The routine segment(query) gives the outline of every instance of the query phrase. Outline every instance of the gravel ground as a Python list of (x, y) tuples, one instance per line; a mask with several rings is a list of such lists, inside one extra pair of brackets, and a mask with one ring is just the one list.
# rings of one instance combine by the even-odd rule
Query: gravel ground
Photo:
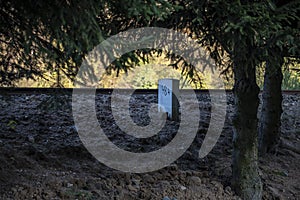
[[(63, 94), (51, 95), (14, 95), (8, 96), (0, 95), (0, 190), (0, 199), (126, 199), (155, 199), (159, 200), (200, 199), (240, 199), (234, 193), (230, 186), (231, 173), (232, 133), (232, 127), (230, 120), (233, 110), (233, 99), (231, 95), (226, 96), (227, 106), (227, 112), (225, 124), (221, 135), (216, 145), (207, 157), (200, 159), (198, 153), (209, 125), (211, 105), (209, 95), (201, 94), (197, 95), (200, 111), (199, 128), (193, 143), (183, 155), (169, 166), (153, 172), (143, 173), (127, 173), (112, 169), (99, 162), (86, 150), (79, 137), (73, 120), (71, 106), (71, 96)], [(264, 186), (264, 199), (300, 199), (299, 175), (300, 157), (300, 97), (295, 95), (284, 95), (284, 112), (282, 116), (282, 138), (277, 152), (260, 160), (260, 171)], [(127, 135), (117, 126), (111, 111), (111, 100), (110, 95), (96, 95), (96, 111), (98, 120), (106, 135), (114, 144), (123, 149), (137, 153), (154, 151), (168, 144), (175, 137), (180, 123), (168, 121), (158, 134), (147, 139), (140, 139)], [(148, 113), (151, 103), (157, 103), (157, 96), (152, 94), (137, 94), (130, 97), (130, 115), (136, 124), (144, 126), (151, 122)], [(185, 97), (184, 105), (189, 105), (189, 98)], [(124, 98), (119, 96), (120, 101)]]

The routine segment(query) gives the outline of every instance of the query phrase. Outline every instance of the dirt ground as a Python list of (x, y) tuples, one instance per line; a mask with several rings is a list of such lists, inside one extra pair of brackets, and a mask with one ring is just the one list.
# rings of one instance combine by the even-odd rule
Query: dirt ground
[[(230, 186), (231, 175), (232, 129), (230, 120), (233, 110), (233, 100), (231, 95), (227, 96), (227, 118), (222, 134), (213, 150), (203, 159), (198, 158), (198, 152), (207, 130), (210, 117), (210, 108), (209, 97), (203, 94), (198, 96), (201, 115), (198, 133), (192, 145), (179, 159), (169, 166), (154, 172), (137, 174), (118, 171), (110, 168), (101, 163), (90, 154), (83, 145), (78, 135), (73, 121), (70, 95), (57, 95), (51, 98), (47, 95), (14, 95), (8, 96), (0, 94), (0, 199), (118, 199), (122, 200), (143, 199), (171, 200), (188, 199), (240, 199), (234, 193)], [(277, 151), (260, 160), (260, 171), (264, 190), (263, 199), (300, 199), (300, 103), (300, 97), (295, 95), (284, 95), (282, 122), (282, 138)], [(139, 152), (148, 151), (159, 148), (167, 144), (176, 133), (177, 123), (168, 121), (166, 127), (159, 137), (153, 137), (149, 140), (133, 139), (114, 126), (114, 121), (109, 108), (110, 99), (109, 95), (98, 95), (96, 99), (96, 107), (98, 119), (107, 136), (117, 145), (125, 149)], [(132, 116), (138, 124), (147, 124), (149, 120), (147, 113), (149, 103), (157, 102), (157, 95), (133, 95), (130, 105)]]

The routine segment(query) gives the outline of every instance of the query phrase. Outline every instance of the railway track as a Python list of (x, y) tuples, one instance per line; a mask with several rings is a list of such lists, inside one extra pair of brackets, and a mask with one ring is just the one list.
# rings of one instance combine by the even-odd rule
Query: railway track
[[(23, 94), (53, 94), (58, 93), (69, 94), (73, 92), (73, 88), (25, 88), (3, 87), (1, 88), (0, 89), (0, 95), (4, 95)], [(155, 89), (137, 89), (133, 92), (136, 94), (157, 94), (159, 90)], [(100, 88), (102, 89), (96, 89), (96, 93), (99, 94), (110, 94), (116, 89), (106, 89)], [(209, 93), (210, 91), (219, 92), (223, 90), (219, 90), (211, 89), (213, 90), (201, 89), (197, 89), (196, 88), (195, 93)], [(282, 93), (285, 94), (300, 94), (300, 90), (283, 90)], [(93, 89), (75, 89), (78, 90), (82, 90), (83, 93), (91, 91)], [(121, 92), (126, 92), (131, 91), (131, 89), (117, 89)], [(179, 90), (184, 94), (185, 92), (192, 91), (188, 89)], [(226, 93), (231, 93), (234, 91), (230, 90), (225, 90)]]

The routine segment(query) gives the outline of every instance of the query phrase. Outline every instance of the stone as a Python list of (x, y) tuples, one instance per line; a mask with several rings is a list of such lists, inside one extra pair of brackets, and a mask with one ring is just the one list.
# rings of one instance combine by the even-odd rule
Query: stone
[(190, 184), (199, 185), (201, 185), (202, 182), (200, 178), (196, 176), (193, 176), (189, 177)]
[(180, 186), (180, 190), (184, 191), (188, 188), (182, 185)]
[(130, 191), (137, 192), (138, 190), (138, 189), (131, 185), (128, 185), (128, 190)]
[(142, 179), (144, 181), (142, 182), (154, 183), (155, 181), (154, 177), (148, 174), (145, 174)]
[(69, 188), (74, 186), (73, 185), (72, 183), (67, 183), (67, 187)]
[(35, 143), (35, 138), (32, 136), (28, 136), (28, 141), (32, 143)]
[(269, 189), (274, 196), (276, 198), (280, 198), (279, 190), (271, 186), (268, 186)]
[(231, 187), (227, 186), (225, 189), (225, 193), (229, 194), (230, 196), (232, 193)]

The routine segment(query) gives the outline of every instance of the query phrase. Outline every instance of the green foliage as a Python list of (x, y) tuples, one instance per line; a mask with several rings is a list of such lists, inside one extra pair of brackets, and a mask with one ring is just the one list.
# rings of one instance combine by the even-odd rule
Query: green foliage
[[(106, 38), (126, 29), (146, 26), (158, 26), (175, 29), (186, 33), (191, 37), (198, 40), (199, 44), (207, 48), (211, 55), (227, 77), (232, 76), (232, 60), (237, 59), (251, 63), (247, 66), (258, 66), (262, 62), (270, 59), (269, 55), (275, 53), (279, 56), (299, 56), (299, 11), (300, 7), (298, 1), (231, 1), (227, 0), (199, 1), (192, 0), (184, 1), (147, 0), (142, 2), (137, 0), (123, 1), (107, 1), (103, 0), (83, 1), (74, 0), (70, 1), (38, 1), (27, 0), (23, 1), (1, 1), (0, 15), (2, 22), (0, 29), (0, 85), (12, 85), (16, 80), (24, 78), (38, 81), (44, 78), (48, 83), (44, 86), (62, 86), (73, 80), (86, 53)], [(132, 66), (127, 62), (140, 62), (139, 57), (144, 54), (133, 52), (116, 60), (106, 72), (117, 71), (117, 75), (122, 71), (128, 72)], [(190, 81), (199, 82), (201, 77), (198, 77), (199, 72), (195, 71), (195, 67), (175, 56), (170, 54), (169, 58), (173, 60), (174, 67), (182, 68), (182, 76), (188, 76)], [(272, 55), (272, 59), (277, 57)]]
[(296, 73), (294, 73), (290, 71), (285, 71), (283, 72), (283, 76), (282, 89), (285, 90), (300, 90), (300, 75)]
[[(1, 1), (0, 16), (2, 20), (0, 30), (0, 85), (13, 85), (15, 80), (23, 78), (30, 79), (43, 78), (47, 80), (44, 76), (46, 72), (56, 72), (56, 77), (50, 77), (50, 81), (56, 82), (55, 86), (60, 86), (59, 79), (62, 74), (72, 80), (75, 76), (82, 61), (83, 56), (95, 46), (109, 36), (125, 30), (131, 28), (149, 25), (152, 22), (163, 20), (171, 12), (175, 9), (172, 4), (167, 1), (162, 0), (158, 1), (148, 0), (144, 2), (136, 1), (108, 1), (102, 0), (80, 1), (76, 0), (68, 1), (39, 1), (26, 0), (24, 1)], [(123, 62), (115, 64), (117, 69), (124, 68)]]
[(11, 84), (13, 80), (24, 77), (33, 79), (34, 75), (43, 77), (43, 71), (55, 71), (60, 70), (71, 77), (76, 71), (73, 66), (79, 62), (84, 54), (103, 38), (97, 20), (95, 13), (99, 13), (102, 8), (93, 6), (92, 1), (85, 2), (79, 1), (34, 1), (28, 0), (26, 1), (1, 1), (1, 15), (3, 22), (0, 30), (1, 32), (1, 64), (0, 66), (1, 78), (0, 82), (4, 85)]
[[(184, 1), (179, 1), (183, 4), (185, 4), (184, 9), (176, 13), (178, 16), (171, 16), (177, 20), (176, 28), (180, 29), (188, 33), (192, 37), (198, 39), (199, 43), (206, 47), (218, 65), (222, 68), (224, 73), (228, 73), (232, 67), (232, 61), (238, 59), (249, 64), (241, 62), (241, 66), (249, 66), (258, 67), (264, 61), (272, 59), (276, 63), (276, 56), (289, 57), (300, 57), (299, 27), (300, 5), (300, 1), (244, 1), (214, 0), (212, 1), (189, 1), (189, 4)], [(274, 53), (279, 55), (268, 56)], [(225, 60), (228, 56), (230, 59)]]
[(118, 74), (116, 72), (112, 72), (109, 74), (104, 75), (100, 83), (99, 87), (110, 88), (132, 88), (157, 89), (158, 85), (158, 80), (164, 78), (171, 78), (182, 79), (181, 83), (185, 83), (183, 82), (184, 77), (181, 73), (181, 69), (176, 69), (171, 66), (171, 62), (165, 54), (163, 55), (153, 54), (152, 56), (148, 55), (146, 60), (141, 60), (137, 63), (131, 63), (131, 67), (126, 72), (122, 72)]
[[(286, 58), (285, 61), (285, 63), (282, 68), (283, 74), (282, 86), (282, 90), (300, 90), (300, 66), (299, 61), (290, 58)], [(262, 63), (260, 67), (258, 69), (257, 67), (256, 76), (257, 83), (261, 90), (263, 89), (264, 80), (265, 64), (266, 63)]]
[(300, 65), (299, 60), (291, 59), (286, 59), (286, 63), (283, 68), (283, 76), (282, 89), (285, 90), (300, 90)]

